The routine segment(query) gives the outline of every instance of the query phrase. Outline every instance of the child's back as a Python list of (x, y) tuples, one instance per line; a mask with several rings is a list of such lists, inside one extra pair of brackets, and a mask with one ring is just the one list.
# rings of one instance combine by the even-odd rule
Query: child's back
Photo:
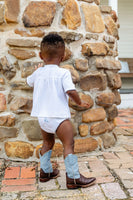
[(56, 65), (49, 64), (51, 65), (45, 65), (45, 67), (41, 67), (37, 70), (30, 76), (28, 77), (27, 81), (29, 85), (34, 86), (33, 99), (33, 107), (31, 115), (33, 116), (40, 117), (51, 117), (66, 118), (70, 118), (70, 112), (68, 104), (68, 100), (66, 92), (69, 90), (75, 90), (75, 86), (72, 82), (70, 73), (68, 70), (61, 68)]

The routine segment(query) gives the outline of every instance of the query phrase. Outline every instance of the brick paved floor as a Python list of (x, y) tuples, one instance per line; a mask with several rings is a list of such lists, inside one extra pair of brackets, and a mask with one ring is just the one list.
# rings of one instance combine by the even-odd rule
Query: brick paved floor
[(116, 117), (116, 122), (117, 126), (121, 127), (122, 128), (133, 128), (133, 109), (122, 109), (118, 111), (120, 112), (119, 113), (117, 119)]
[(132, 123), (133, 110), (127, 110), (120, 110), (118, 118), (116, 119), (118, 128), (116, 132), (118, 140), (115, 146), (111, 148), (104, 151), (94, 152), (82, 154), (78, 154), (79, 168), (81, 173), (87, 177), (95, 176), (97, 180), (96, 184), (88, 188), (73, 190), (69, 190), (66, 188), (65, 167), (64, 162), (62, 157), (51, 161), (59, 163), (60, 176), (56, 179), (52, 180), (46, 183), (40, 183), (38, 178), (39, 176), (39, 164), (35, 162), (34, 163), (18, 162), (8, 160), (0, 159), (0, 200), (44, 200), (46, 199), (51, 200), (55, 199), (60, 200), (122, 200), (133, 200), (133, 128), (132, 130), (133, 124)]

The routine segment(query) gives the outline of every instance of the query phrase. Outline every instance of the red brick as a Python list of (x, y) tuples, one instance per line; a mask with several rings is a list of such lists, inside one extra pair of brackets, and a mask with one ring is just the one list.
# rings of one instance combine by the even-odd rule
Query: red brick
[(5, 187), (7, 186), (2, 187), (1, 192), (7, 192), (20, 191), (32, 191), (36, 190), (36, 186), (32, 185), (26, 185), (22, 186), (9, 186)]
[(133, 124), (132, 126), (128, 125), (127, 126), (123, 125), (124, 126), (119, 126), (124, 129), (131, 128), (133, 129)]
[(10, 168), (6, 168), (5, 173), (4, 179), (5, 177), (5, 179), (14, 178), (18, 178), (20, 173), (20, 167), (8, 167)]
[(125, 123), (123, 119), (124, 118), (117, 117), (116, 120), (116, 124), (119, 125), (124, 125)]
[(132, 158), (130, 154), (128, 153), (130, 152), (117, 152), (116, 154), (120, 159), (125, 160), (132, 161)]
[(15, 186), (24, 185), (30, 185), (35, 184), (36, 180), (34, 179), (12, 179), (8, 180), (3, 180), (2, 183), (3, 187), (4, 185), (7, 186), (12, 186), (17, 185)]
[(112, 176), (108, 176), (106, 177), (96, 177), (96, 182), (97, 184), (102, 183), (107, 183), (114, 182), (114, 177)]
[(127, 197), (123, 190), (121, 188), (119, 184), (120, 183), (106, 183), (101, 185), (102, 189), (105, 194), (107, 199), (126, 199)]
[(104, 158), (107, 159), (118, 159), (118, 157), (113, 153), (108, 152), (104, 152), (103, 155)]
[(35, 176), (35, 168), (33, 167), (22, 167), (21, 170), (21, 174), (20, 178), (34, 178)]

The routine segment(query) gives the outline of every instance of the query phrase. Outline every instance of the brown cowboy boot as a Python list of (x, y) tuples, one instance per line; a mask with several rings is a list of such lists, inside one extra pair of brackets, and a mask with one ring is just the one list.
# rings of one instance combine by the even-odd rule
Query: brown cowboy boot
[(84, 188), (88, 187), (94, 184), (95, 184), (96, 180), (96, 178), (92, 177), (91, 178), (87, 178), (80, 174), (80, 178), (78, 179), (72, 179), (67, 176), (67, 173), (66, 176), (66, 185), (68, 189), (71, 189)]
[(46, 182), (50, 180), (50, 179), (54, 179), (58, 177), (59, 175), (59, 170), (57, 169), (53, 169), (53, 172), (49, 173), (45, 173), (41, 168), (40, 171), (40, 182)]

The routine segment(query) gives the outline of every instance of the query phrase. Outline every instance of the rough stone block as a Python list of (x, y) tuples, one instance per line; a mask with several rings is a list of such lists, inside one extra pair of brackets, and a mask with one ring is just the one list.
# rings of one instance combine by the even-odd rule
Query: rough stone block
[(28, 83), (27, 85), (24, 81), (13, 81), (15, 82), (11, 82), (10, 85), (13, 90), (32, 90), (32, 89), (29, 85), (28, 87)]
[(75, 83), (79, 82), (79, 75), (77, 71), (77, 69), (76, 71), (72, 65), (64, 65), (60, 67), (63, 68), (68, 69), (71, 73), (73, 82)]
[(82, 37), (83, 39), (83, 34), (74, 32), (60, 31), (62, 32), (58, 32), (58, 34), (62, 37), (65, 42), (69, 44), (70, 43), (75, 41), (79, 41)]
[(88, 65), (88, 60), (86, 59), (76, 59), (75, 62), (75, 66), (77, 70), (82, 71), (84, 72), (88, 70), (89, 66)]
[(6, 98), (4, 94), (2, 93), (0, 93), (0, 112), (3, 111), (5, 111), (7, 107), (6, 106)]
[(113, 106), (112, 105), (114, 102), (114, 97), (115, 99), (114, 93), (110, 92), (105, 92), (98, 94), (96, 97), (96, 104), (100, 106), (107, 107)]
[(26, 47), (30, 48), (39, 47), (40, 45), (40, 41), (38, 40), (24, 39), (19, 39), (9, 38), (9, 40), (8, 38), (6, 42), (9, 46), (13, 47), (11, 46), (16, 47)]
[(58, 3), (62, 6), (64, 6), (66, 4), (67, 0), (58, 0)]
[(11, 80), (16, 74), (16, 72), (15, 65), (11, 64), (9, 59), (5, 56), (1, 58), (0, 59), (0, 67), (2, 70), (5, 77), (9, 80)]
[(89, 104), (89, 106), (87, 107), (81, 107), (81, 106), (76, 104), (70, 97), (69, 102), (69, 106), (76, 110), (81, 111), (86, 110), (92, 107), (93, 105), (94, 104), (92, 99), (90, 95), (82, 94), (84, 93), (79, 93), (80, 99)]
[(64, 58), (62, 59), (62, 63), (63, 62), (70, 59), (72, 57), (72, 53), (70, 49), (66, 47), (65, 48)]
[(98, 40), (99, 36), (98, 34), (91, 34), (87, 33), (86, 35), (86, 39), (90, 39), (88, 40), (93, 39)]
[(0, 139), (3, 139), (1, 140), (8, 138), (13, 138), (17, 137), (18, 131), (18, 129), (17, 128), (13, 128), (9, 127), (11, 128), (7, 127), (0, 127)]
[(45, 34), (44, 30), (40, 28), (32, 28), (29, 30), (21, 28), (18, 28), (14, 30), (15, 33), (21, 35), (23, 37), (43, 37)]
[(104, 22), (102, 18), (100, 10), (98, 6), (91, 5), (87, 4), (89, 5), (83, 3), (81, 6), (85, 17), (86, 29), (87, 32), (97, 33), (101, 33), (104, 32), (105, 28)]
[(19, 158), (26, 159), (32, 156), (33, 156), (34, 148), (35, 147), (31, 144), (26, 142), (18, 141), (14, 141), (16, 142), (6, 142), (5, 145), (5, 151), (8, 157)]
[(4, 114), (0, 114), (0, 126), (8, 126), (9, 127), (15, 125), (15, 116), (11, 114), (5, 113)]
[(5, 79), (4, 78), (0, 78), (0, 84), (5, 85)]
[(10, 54), (16, 57), (17, 59), (24, 60), (31, 58), (36, 56), (36, 53), (33, 51), (26, 50), (16, 49), (11, 49), (7, 52)]
[(24, 62), (23, 64), (22, 62), (21, 72), (21, 76), (22, 78), (26, 78), (30, 75), (35, 71), (35, 66), (37, 66), (41, 63), (39, 62)]
[(8, 23), (13, 23), (11, 22), (15, 23), (18, 22), (18, 18), (20, 9), (20, 1), (18, 0), (5, 0), (5, 18)]
[(108, 84), (110, 88), (114, 89), (118, 89), (121, 88), (122, 82), (121, 83), (121, 78), (120, 74), (116, 73), (114, 73), (111, 71), (106, 71), (107, 76), (108, 80)]
[(121, 69), (121, 65), (120, 61), (114, 60), (105, 59), (97, 58), (96, 61), (96, 65), (97, 69), (103, 69), (116, 70), (120, 70)]
[(88, 135), (89, 129), (88, 125), (85, 124), (81, 124), (79, 127), (79, 133), (81, 137), (86, 137)]
[(114, 36), (114, 37), (118, 38), (118, 29), (116, 24), (110, 16), (108, 16), (104, 19), (105, 21), (105, 22), (107, 29), (108, 33)]
[(111, 44), (109, 44), (107, 45), (111, 48), (113, 48), (109, 50), (108, 54), (109, 56), (118, 57), (119, 53), (118, 55), (118, 51), (111, 50), (115, 47)]
[(103, 122), (96, 123), (91, 126), (90, 130), (90, 134), (93, 135), (99, 135), (104, 133), (109, 130), (109, 123), (107, 121), (103, 121)]
[(0, 87), (0, 91), (5, 91), (5, 87)]
[(98, 6), (100, 4), (100, 0), (94, 0), (94, 1)]
[(85, 91), (90, 91), (92, 89), (96, 89), (102, 91), (100, 90), (105, 90), (107, 85), (106, 76), (106, 75), (99, 72), (95, 72), (87, 74), (80, 79), (80, 85), (81, 89), (83, 89)]
[(115, 127), (116, 126), (114, 122), (114, 118), (112, 121), (109, 121), (109, 132), (113, 131), (113, 130)]
[(106, 35), (104, 35), (103, 38), (104, 41), (108, 43), (115, 43), (115, 39), (116, 41), (115, 37)]
[(91, 3), (95, 0), (77, 0), (79, 1), (83, 1), (89, 3)]
[(21, 97), (14, 97), (10, 105), (10, 110), (11, 110), (18, 113), (24, 112), (29, 113), (31, 113), (32, 105), (32, 100), (30, 99), (25, 98)]
[(110, 121), (114, 119), (114, 118), (118, 116), (118, 110), (116, 106), (117, 105), (112, 105), (111, 107), (106, 109), (107, 115), (108, 120)]
[(78, 28), (81, 24), (81, 18), (77, 2), (74, 0), (68, 0), (63, 11), (63, 15), (62, 13), (63, 17), (62, 20), (64, 24), (66, 24), (68, 28), (73, 30)]
[[(32, 2), (31, 1), (25, 10), (23, 15), (23, 19), (22, 19), (25, 26), (26, 27), (31, 27), (46, 26), (50, 26), (52, 23), (55, 15), (56, 9), (56, 4), (57, 3), (48, 1), (44, 2), (45, 1), (41, 2), (33, 1)], [(38, 13), (37, 11), (38, 9)]]
[(104, 109), (102, 108), (94, 108), (96, 109), (91, 109), (87, 111), (85, 111), (82, 115), (82, 122), (88, 123), (91, 122), (101, 121), (105, 119), (106, 117), (106, 113)]
[(116, 140), (113, 134), (111, 133), (107, 133), (105, 134), (101, 136), (100, 136), (103, 142), (103, 145), (105, 149), (110, 148), (110, 147), (115, 145), (116, 141)]
[(0, 24), (4, 23), (4, 4), (0, 2)]
[(109, 46), (108, 48), (107, 44), (103, 43), (86, 43), (82, 45), (82, 54), (86, 56), (103, 56), (107, 55), (107, 54), (109, 50)]
[(101, 5), (100, 8), (101, 12), (106, 13), (111, 13), (112, 9), (112, 7), (110, 6), (105, 5)]
[(42, 140), (42, 136), (41, 131), (38, 121), (39, 120), (29, 119), (31, 120), (27, 119), (23, 121), (22, 122), (22, 129), (23, 131), (31, 142), (32, 141)]
[(98, 144), (97, 140), (94, 140), (96, 139), (89, 137), (91, 138), (81, 139), (76, 139), (75, 142), (74, 152), (76, 153), (80, 153), (89, 152), (96, 150), (98, 146)]

